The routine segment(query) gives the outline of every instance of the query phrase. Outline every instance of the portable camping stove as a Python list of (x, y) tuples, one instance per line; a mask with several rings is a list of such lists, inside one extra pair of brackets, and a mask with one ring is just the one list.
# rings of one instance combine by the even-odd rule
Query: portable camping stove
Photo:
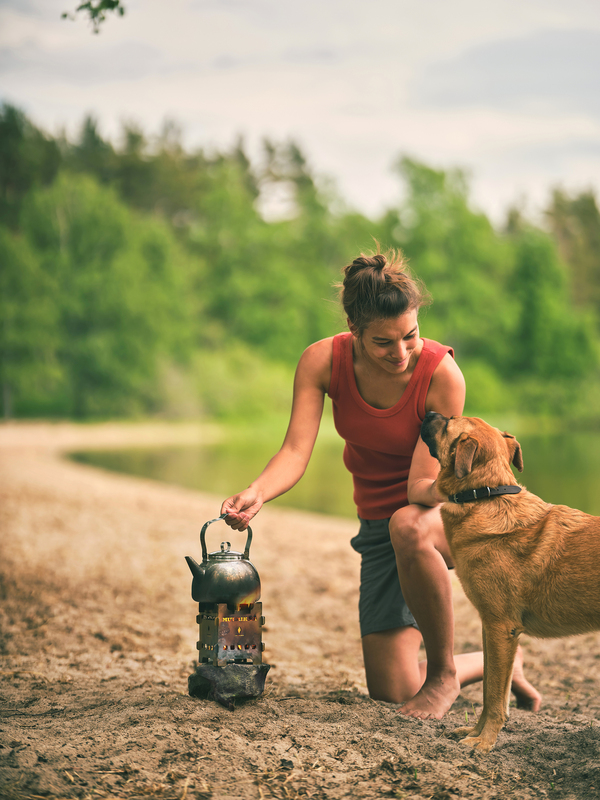
[(224, 515), (205, 523), (201, 531), (202, 564), (189, 557), (185, 558), (193, 575), (192, 598), (200, 605), (196, 620), (199, 626), (198, 663), (194, 674), (189, 679), (190, 695), (212, 697), (231, 707), (232, 700), (256, 696), (263, 692), (265, 678), (270, 666), (262, 662), (263, 649), (262, 631), (265, 621), (262, 612), (260, 577), (248, 557), (253, 534), (249, 527), (244, 553), (232, 550), (229, 542), (222, 542), (220, 550), (208, 553), (205, 540), (206, 528), (212, 523), (223, 519)]

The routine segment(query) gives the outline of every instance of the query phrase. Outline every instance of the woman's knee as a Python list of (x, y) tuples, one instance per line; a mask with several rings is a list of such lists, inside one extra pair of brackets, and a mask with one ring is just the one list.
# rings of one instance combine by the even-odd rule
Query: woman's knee
[(395, 512), (389, 523), (390, 538), (395, 551), (407, 555), (424, 547), (434, 545), (439, 533), (438, 529), (441, 525), (441, 519), (436, 509), (426, 508), (422, 506), (410, 504)]
[(369, 694), (372, 699), (395, 703), (400, 703), (410, 699), (417, 693), (423, 683), (424, 677), (419, 664), (419, 647), (421, 643), (421, 634), (414, 627), (404, 627), (366, 635), (362, 640), (363, 653)]

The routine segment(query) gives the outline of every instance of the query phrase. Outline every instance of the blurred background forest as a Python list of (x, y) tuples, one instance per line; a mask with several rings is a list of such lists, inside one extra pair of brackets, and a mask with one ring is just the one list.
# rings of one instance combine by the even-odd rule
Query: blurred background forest
[(89, 419), (156, 415), (171, 418), (251, 419), (288, 410), (294, 366), (307, 344), (345, 329), (333, 286), (343, 266), (378, 240), (383, 248), (400, 248), (433, 295), (434, 303), (421, 318), (422, 334), (453, 346), (467, 380), (467, 411), (483, 415), (498, 413), (566, 417), (588, 427), (600, 418), (600, 216), (592, 190), (573, 195), (551, 188), (543, 218), (531, 221), (517, 207), (508, 209), (501, 229), (470, 204), (468, 180), (459, 169), (444, 172), (407, 158), (397, 158), (400, 203), (373, 220), (348, 208), (327, 182), (310, 170), (310, 156), (293, 142), (265, 142), (261, 165), (249, 163), (242, 140), (228, 152), (185, 151), (176, 123), (165, 123), (161, 137), (150, 140), (139, 127), (125, 126), (119, 146), (103, 138), (93, 117), (84, 120), (77, 140), (49, 136), (12, 105), (0, 105), (0, 378), (4, 416)]

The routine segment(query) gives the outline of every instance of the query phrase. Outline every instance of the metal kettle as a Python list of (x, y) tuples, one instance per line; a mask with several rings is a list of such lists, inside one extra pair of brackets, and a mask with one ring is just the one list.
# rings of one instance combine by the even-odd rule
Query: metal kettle
[(222, 542), (220, 550), (208, 553), (205, 540), (206, 528), (212, 523), (222, 519), (225, 515), (204, 523), (200, 536), (202, 552), (202, 563), (198, 564), (191, 556), (185, 557), (193, 576), (192, 587), (192, 599), (201, 604), (213, 605), (226, 603), (231, 610), (236, 610), (241, 606), (251, 606), (260, 599), (261, 591), (260, 579), (256, 569), (249, 559), (249, 551), (252, 538), (251, 528), (247, 529), (248, 536), (243, 553), (231, 549), (230, 542)]

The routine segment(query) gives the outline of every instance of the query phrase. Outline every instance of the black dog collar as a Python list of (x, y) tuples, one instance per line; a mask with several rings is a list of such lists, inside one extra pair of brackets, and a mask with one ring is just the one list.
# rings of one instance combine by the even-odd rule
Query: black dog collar
[(509, 494), (516, 494), (521, 491), (521, 487), (516, 485), (511, 485), (507, 486), (501, 486), (493, 488), (487, 487), (480, 487), (476, 489), (472, 489), (450, 495), (447, 501), (459, 504), (475, 501), (476, 500), (489, 498), (495, 496)]

